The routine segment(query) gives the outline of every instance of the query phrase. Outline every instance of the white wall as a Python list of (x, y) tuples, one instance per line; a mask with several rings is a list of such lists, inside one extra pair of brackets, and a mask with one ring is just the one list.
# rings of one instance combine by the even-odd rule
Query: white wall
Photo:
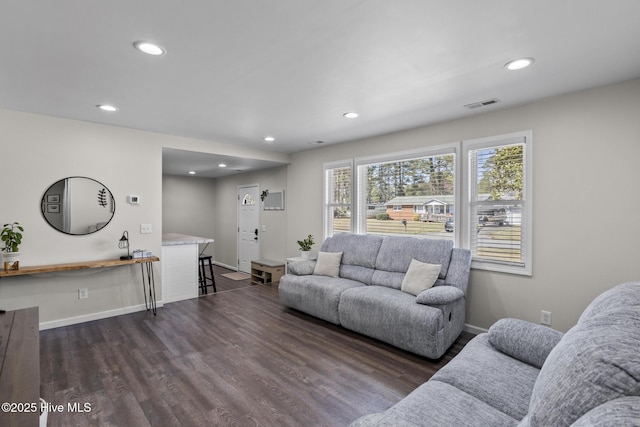
[[(25, 229), (21, 250), (21, 265), (43, 265), (116, 258), (124, 253), (116, 246), (124, 230), (129, 230), (132, 249), (145, 248), (160, 256), (162, 225), (162, 148), (166, 147), (283, 162), (289, 162), (290, 155), (248, 149), (220, 143), (173, 136), (5, 110), (0, 110), (0, 159), (3, 181), (0, 187), (0, 223), (19, 221)], [(139, 265), (118, 268), (5, 278), (0, 279), (0, 308), (11, 309), (39, 306), (41, 327), (45, 328), (103, 317), (144, 308)], [(109, 188), (115, 197), (116, 211), (111, 223), (96, 233), (85, 236), (72, 236), (55, 231), (43, 219), (40, 209), (41, 196), (52, 183), (69, 176), (85, 176), (96, 179)], [(160, 265), (154, 267), (158, 297), (161, 301), (162, 279)], [(140, 195), (140, 206), (126, 204), (126, 195)], [(152, 224), (153, 233), (141, 235), (138, 230), (141, 223)], [(89, 288), (89, 299), (78, 300), (77, 294), (79, 288)]]
[[(467, 323), (486, 329), (498, 318), (510, 316), (538, 322), (541, 308), (553, 312), (553, 328), (567, 330), (594, 296), (620, 282), (639, 279), (638, 249), (640, 238), (640, 201), (636, 187), (640, 179), (640, 79), (529, 104), (408, 131), (288, 155), (258, 151), (217, 143), (36, 115), (0, 110), (0, 151), (4, 182), (0, 188), (0, 222), (19, 221), (25, 228), (21, 265), (34, 265), (114, 258), (122, 254), (116, 244), (123, 230), (129, 230), (133, 248), (142, 247), (160, 255), (162, 223), (162, 147), (291, 162), (290, 166), (219, 179), (213, 187), (216, 200), (214, 219), (215, 257), (221, 262), (235, 266), (237, 253), (236, 186), (259, 182), (261, 189), (286, 189), (286, 210), (282, 212), (260, 212), (267, 229), (262, 241), (263, 257), (278, 259), (298, 255), (296, 240), (310, 233), (322, 237), (322, 166), (324, 162), (439, 144), (530, 129), (534, 135), (534, 231), (533, 278), (473, 270), (469, 287)], [(40, 320), (51, 326), (140, 308), (144, 300), (140, 289), (139, 272), (134, 266), (109, 270), (0, 279), (0, 307), (7, 309), (40, 306)], [(93, 177), (108, 187), (116, 198), (116, 215), (107, 228), (89, 236), (70, 236), (52, 230), (40, 214), (40, 200), (47, 187), (59, 179), (72, 175)], [(126, 204), (127, 194), (138, 194), (143, 202), (138, 207)], [(139, 235), (139, 223), (152, 223), (153, 234)], [(77, 288), (89, 287), (89, 300), (77, 300)], [(161, 289), (161, 274), (156, 266), (157, 289)]]
[(640, 203), (637, 186), (640, 180), (640, 79), (628, 82), (557, 97), (514, 108), (474, 115), (467, 118), (383, 136), (320, 148), (295, 154), (288, 169), (287, 184), (289, 202), (286, 250), (288, 257), (297, 254), (296, 237), (310, 234), (322, 236), (322, 168), (324, 162), (410, 149), (525, 130), (533, 129), (534, 195), (533, 277), (472, 270), (468, 295), (467, 324), (485, 329), (501, 317), (516, 317), (539, 323), (541, 310), (551, 311), (553, 315), (552, 327), (565, 331), (573, 325), (584, 308), (597, 294), (621, 282), (640, 279), (640, 222), (638, 218)]
[[(124, 230), (128, 230), (132, 249), (143, 247), (160, 255), (161, 205), (161, 152), (152, 134), (125, 129), (35, 115), (0, 110), (1, 146), (4, 182), (1, 188), (0, 222), (19, 221), (25, 228), (21, 249), (21, 266), (41, 265), (117, 258), (125, 253), (118, 246), (118, 242)], [(137, 307), (144, 304), (141, 288), (139, 266), (125, 266), (106, 271), (94, 270), (0, 279), (0, 303), (5, 310), (39, 305), (41, 323), (51, 322), (85, 316), (97, 312), (118, 312), (129, 307)], [(112, 220), (103, 230), (84, 236), (73, 236), (56, 231), (45, 222), (40, 210), (40, 202), (43, 194), (50, 185), (66, 176), (85, 176), (98, 180), (111, 191), (115, 199), (116, 211)], [(157, 232), (147, 235), (139, 235), (140, 223), (150, 223)], [(126, 203), (127, 194), (139, 194), (142, 202), (140, 206), (133, 206)], [(77, 293), (79, 288), (89, 288), (89, 299), (78, 300)], [(161, 276), (157, 274), (157, 288), (161, 289)]]
[[(166, 233), (178, 233), (215, 239), (215, 228), (214, 224), (216, 201), (215, 180), (210, 178), (200, 178), (189, 176), (179, 176), (163, 175), (162, 180), (162, 230)], [(214, 243), (207, 245), (200, 245), (200, 250), (215, 258)]]

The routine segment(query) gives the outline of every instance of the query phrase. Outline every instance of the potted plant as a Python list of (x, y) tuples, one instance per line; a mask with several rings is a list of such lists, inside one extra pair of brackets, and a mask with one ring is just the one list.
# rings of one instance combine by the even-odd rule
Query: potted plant
[(310, 257), (310, 252), (311, 248), (315, 242), (314, 243), (313, 236), (309, 233), (308, 237), (302, 240), (298, 240), (297, 242), (300, 248), (301, 253), (301, 257), (305, 259), (309, 259)]
[(19, 246), (22, 240), (22, 233), (25, 229), (17, 222), (10, 224), (4, 224), (2, 231), (0, 233), (0, 238), (3, 243), (4, 241), (5, 247), (2, 249), (3, 253), (4, 271), (16, 269), (15, 270), (19, 269)]

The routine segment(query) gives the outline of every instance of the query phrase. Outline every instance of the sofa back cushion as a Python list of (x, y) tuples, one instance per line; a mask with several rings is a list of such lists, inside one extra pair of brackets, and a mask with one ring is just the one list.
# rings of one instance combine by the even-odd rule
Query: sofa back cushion
[(601, 295), (584, 311), (577, 325), (568, 331), (548, 356), (541, 370), (533, 390), (529, 410), (529, 422), (531, 426), (567, 426), (572, 424), (587, 412), (609, 401), (626, 396), (640, 396), (640, 359), (638, 351), (640, 347), (640, 282), (621, 284)]
[(447, 240), (424, 239), (411, 237), (385, 236), (374, 263), (376, 270), (372, 278), (372, 285), (385, 286), (400, 289), (405, 275), (413, 259), (426, 263), (441, 265), (439, 277), (434, 286), (442, 284), (447, 275), (453, 247), (453, 241)]
[(369, 235), (361, 235), (346, 233), (341, 233), (328, 238), (324, 241), (320, 251), (325, 252), (342, 252), (340, 271), (340, 277), (358, 281), (368, 285), (372, 284), (372, 277), (374, 272), (376, 259), (383, 240), (383, 236)]

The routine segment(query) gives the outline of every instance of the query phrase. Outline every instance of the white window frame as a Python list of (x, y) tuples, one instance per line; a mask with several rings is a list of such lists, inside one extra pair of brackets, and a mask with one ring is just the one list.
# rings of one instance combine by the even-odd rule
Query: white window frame
[(454, 186), (454, 204), (455, 208), (454, 223), (454, 246), (471, 249), (471, 228), (475, 229), (474, 220), (471, 215), (472, 187), (469, 151), (478, 149), (524, 142), (523, 159), (524, 182), (523, 187), (522, 235), (524, 240), (521, 247), (524, 253), (522, 266), (499, 262), (472, 260), (472, 268), (476, 269), (532, 276), (533, 272), (533, 147), (533, 132), (529, 130), (520, 132), (475, 139), (412, 150), (325, 163), (324, 168), (324, 238), (329, 237), (333, 230), (329, 227), (331, 218), (327, 218), (331, 208), (328, 206), (329, 194), (327, 171), (336, 168), (347, 167), (351, 169), (350, 233), (366, 234), (366, 221), (367, 207), (365, 201), (359, 199), (366, 181), (365, 166), (372, 163), (378, 163), (399, 161), (415, 158), (447, 154), (456, 155)]
[[(333, 235), (333, 227), (330, 227), (333, 217), (330, 213), (333, 207), (340, 206), (349, 206), (351, 213), (349, 230), (354, 233), (355, 211), (355, 185), (353, 160), (341, 160), (343, 161), (328, 162), (323, 165), (323, 208), (324, 212), (323, 217), (323, 233), (325, 239)], [(351, 171), (351, 184), (350, 188), (351, 194), (351, 202), (349, 205), (341, 204), (334, 204), (330, 203), (331, 196), (330, 192), (332, 189), (329, 184), (329, 171), (340, 168), (349, 168)]]
[[(351, 215), (356, 217), (354, 233), (362, 234), (366, 234), (366, 205), (365, 200), (360, 200), (360, 194), (364, 193), (363, 189), (366, 184), (366, 166), (373, 163), (379, 163), (403, 161), (411, 159), (451, 154), (455, 155), (454, 180), (454, 197), (456, 205), (459, 203), (459, 191), (460, 187), (459, 166), (459, 156), (460, 146), (459, 142), (455, 142), (417, 149), (357, 158), (354, 159), (354, 173), (351, 174), (356, 177), (356, 185), (352, 194), (352, 199), (355, 209)], [(454, 245), (458, 243), (457, 237), (458, 233), (454, 227)]]
[[(462, 141), (461, 160), (460, 165), (462, 170), (463, 186), (461, 193), (465, 195), (458, 211), (465, 214), (462, 229), (462, 247), (472, 249), (472, 234), (475, 228), (475, 223), (470, 216), (471, 206), (476, 189), (473, 184), (475, 181), (472, 175), (473, 170), (470, 164), (470, 151), (505, 145), (524, 143), (523, 156), (523, 197), (522, 226), (521, 230), (523, 242), (520, 247), (524, 253), (521, 265), (472, 259), (472, 268), (477, 269), (532, 276), (533, 224), (532, 218), (533, 206), (533, 169), (532, 165), (533, 153), (533, 134), (531, 130), (483, 138)], [(456, 227), (460, 224), (456, 222)]]

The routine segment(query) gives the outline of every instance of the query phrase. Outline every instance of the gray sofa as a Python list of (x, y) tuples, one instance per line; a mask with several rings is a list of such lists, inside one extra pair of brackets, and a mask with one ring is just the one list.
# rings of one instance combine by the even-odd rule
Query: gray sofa
[(549, 328), (516, 319), (503, 319), (495, 323), (488, 332), (472, 339), (458, 355), (428, 381), (383, 413), (366, 415), (352, 423), (350, 427), (379, 426), (512, 426), (525, 427), (538, 426), (570, 426), (576, 427), (597, 426), (640, 426), (640, 282), (630, 282), (618, 286), (600, 295), (584, 311), (577, 324), (564, 335)]
[[(346, 233), (327, 238), (320, 249), (320, 253), (342, 253), (337, 277), (318, 275), (315, 261), (302, 261), (289, 264), (287, 273), (281, 279), (279, 285), (279, 296), (282, 304), (352, 330), (426, 357), (436, 359), (443, 355), (463, 330), (465, 318), (465, 302), (471, 259), (469, 250), (453, 248), (452, 241), (403, 237), (350, 234)], [(435, 284), (417, 295), (401, 291), (403, 280), (413, 260), (440, 266), (434, 274)]]

